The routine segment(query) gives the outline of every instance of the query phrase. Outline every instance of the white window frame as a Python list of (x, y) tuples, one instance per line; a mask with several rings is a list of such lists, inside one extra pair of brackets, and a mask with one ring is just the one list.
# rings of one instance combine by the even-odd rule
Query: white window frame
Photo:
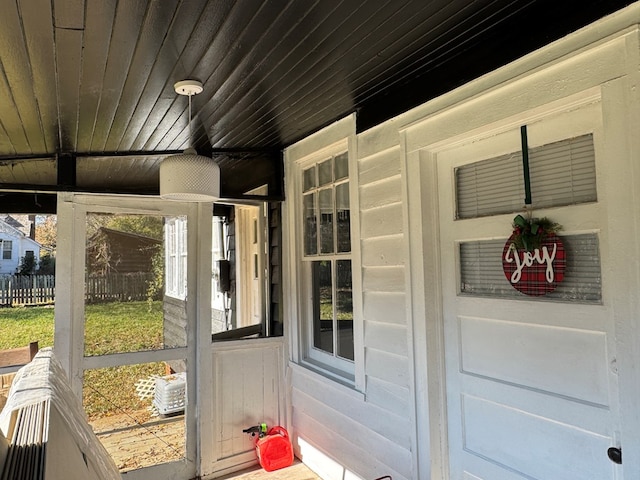
[(186, 299), (187, 257), (187, 229), (186, 218), (180, 217), (174, 217), (166, 222), (165, 227), (165, 247), (166, 251), (165, 260), (166, 263), (165, 268), (166, 275), (165, 286), (165, 295), (181, 300)]
[[(304, 249), (304, 228), (300, 238), (303, 243), (301, 247), (301, 260), (302, 283), (304, 290), (309, 293), (304, 297), (308, 300), (303, 303), (304, 318), (309, 320), (302, 323), (302, 331), (304, 338), (304, 353), (307, 360), (318, 365), (323, 365), (336, 372), (341, 372), (353, 381), (355, 369), (353, 361), (337, 356), (337, 331), (333, 329), (334, 336), (333, 343), (334, 352), (332, 354), (314, 346), (313, 319), (314, 315), (313, 310), (314, 305), (311, 296), (312, 288), (312, 264), (317, 261), (330, 261), (332, 266), (332, 289), (335, 294), (336, 266), (338, 260), (350, 260), (353, 274), (353, 258), (352, 247), (349, 252), (305, 254)], [(343, 153), (348, 153), (346, 149), (338, 151), (331, 155), (299, 164), (300, 170), (299, 181), (302, 182), (304, 171), (313, 166), (330, 160)], [(329, 183), (315, 189), (316, 192), (327, 189), (335, 190), (337, 186), (347, 183), (352, 187), (349, 176), (346, 180), (342, 179), (338, 181)], [(337, 249), (336, 228), (333, 228), (333, 241), (334, 249)], [(304, 212), (300, 210), (300, 224), (304, 224)], [(303, 204), (302, 197), (296, 197), (300, 206)], [(334, 202), (334, 222), (337, 222)], [(318, 223), (317, 235), (320, 235), (320, 223)], [(334, 318), (335, 316), (335, 303), (334, 305)], [(353, 245), (353, 237), (350, 244)], [(334, 303), (336, 299), (334, 294)]]
[[(13, 241), (11, 240), (2, 240), (0, 243), (2, 243), (2, 260), (12, 260), (13, 258)], [(9, 252), (9, 257), (5, 256), (5, 252)]]
[[(292, 321), (288, 326), (291, 330), (291, 360), (296, 363), (342, 384), (360, 391), (364, 391), (364, 361), (361, 270), (357, 173), (355, 125), (355, 118), (351, 116), (315, 136), (289, 148), (285, 153), (286, 159), (287, 200), (284, 205), (283, 250), (292, 253), (283, 257), (288, 275), (282, 280), (285, 293), (285, 313)], [(303, 172), (307, 167), (348, 151), (351, 249), (350, 253), (321, 254), (305, 258), (303, 220), (304, 216), (303, 193)], [(340, 358), (314, 348), (312, 326), (313, 316), (311, 268), (313, 259), (339, 260), (351, 259), (352, 283), (354, 354), (354, 361)], [(318, 144), (318, 136), (324, 137)]]

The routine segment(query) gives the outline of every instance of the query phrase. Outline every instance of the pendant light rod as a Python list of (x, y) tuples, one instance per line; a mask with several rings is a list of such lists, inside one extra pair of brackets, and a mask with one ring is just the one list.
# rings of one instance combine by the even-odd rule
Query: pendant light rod
[(190, 141), (191, 146), (193, 147), (192, 141), (193, 141), (192, 112), (192, 96), (201, 93), (203, 90), (203, 84), (196, 80), (184, 80), (178, 82), (174, 84), (174, 89), (177, 94), (181, 95), (188, 96), (189, 129)]

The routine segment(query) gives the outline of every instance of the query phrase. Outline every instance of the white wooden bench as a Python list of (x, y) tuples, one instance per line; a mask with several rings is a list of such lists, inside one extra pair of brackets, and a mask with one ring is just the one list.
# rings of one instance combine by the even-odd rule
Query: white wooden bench
[(28, 363), (34, 358), (39, 349), (39, 345), (37, 341), (35, 342), (31, 342), (28, 346), (4, 350), (0, 350), (0, 367), (9, 367), (26, 365)]
[(39, 345), (37, 341), (31, 342), (28, 346), (4, 350), (0, 350), (0, 411), (6, 402), (10, 387), (16, 372), (20, 367), (29, 363), (35, 356), (39, 349)]

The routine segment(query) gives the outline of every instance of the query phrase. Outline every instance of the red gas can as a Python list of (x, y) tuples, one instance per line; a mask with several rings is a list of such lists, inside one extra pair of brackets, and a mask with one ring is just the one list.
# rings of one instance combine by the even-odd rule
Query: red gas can
[(261, 466), (267, 471), (272, 471), (289, 466), (293, 463), (293, 449), (286, 429), (281, 426), (274, 426), (267, 431), (267, 435), (257, 439), (256, 444), (256, 451)]

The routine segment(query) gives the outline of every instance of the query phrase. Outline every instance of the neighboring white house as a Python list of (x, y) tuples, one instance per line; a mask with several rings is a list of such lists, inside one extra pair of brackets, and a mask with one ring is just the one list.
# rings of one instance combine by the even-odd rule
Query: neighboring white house
[(39, 262), (41, 245), (23, 232), (20, 228), (20, 223), (16, 221), (13, 217), (8, 216), (0, 220), (0, 275), (8, 275), (15, 274), (18, 270), (22, 260), (26, 256), (33, 255), (36, 266)]

